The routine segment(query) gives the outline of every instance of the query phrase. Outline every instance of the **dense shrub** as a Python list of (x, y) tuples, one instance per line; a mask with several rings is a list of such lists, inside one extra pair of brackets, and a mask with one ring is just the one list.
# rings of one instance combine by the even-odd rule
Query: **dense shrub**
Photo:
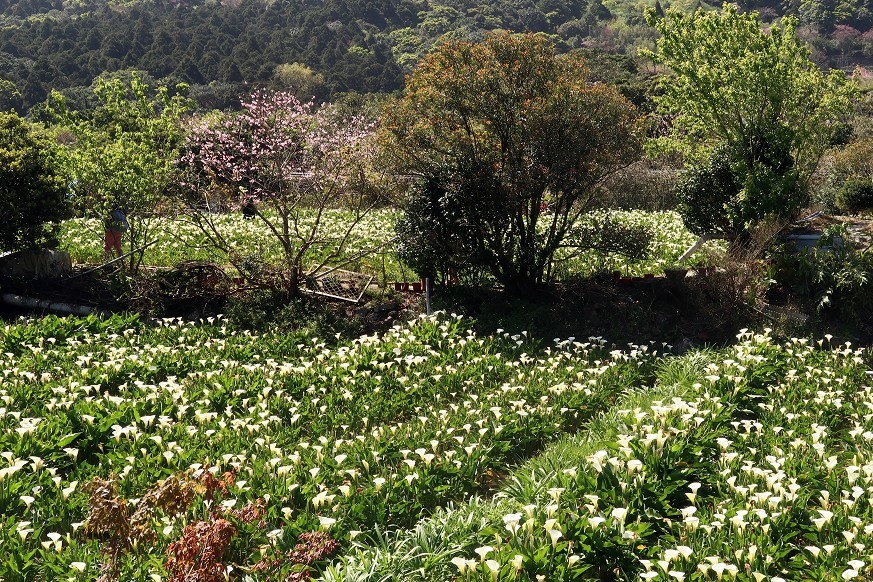
[(829, 212), (838, 212), (844, 209), (839, 205), (837, 198), (841, 191), (852, 181), (870, 182), (870, 177), (873, 173), (873, 138), (865, 137), (860, 137), (822, 160), (819, 190), (815, 193), (814, 202), (820, 207)]
[(855, 178), (848, 179), (841, 188), (836, 192), (836, 206), (842, 211), (854, 213), (862, 210), (873, 209), (873, 183), (869, 179)]
[(0, 225), (0, 251), (13, 251), (55, 244), (57, 240), (56, 223), (68, 215), (63, 181), (55, 172), (50, 153), (50, 144), (37, 135), (26, 121), (14, 113), (0, 113), (0, 216), (4, 217)]
[(604, 208), (635, 210), (662, 211), (676, 209), (676, 189), (678, 170), (668, 161), (660, 159), (645, 159), (636, 162), (607, 178), (603, 184), (603, 193), (597, 204)]
[(790, 155), (777, 139), (771, 140), (762, 137), (761, 159), (750, 166), (741, 156), (742, 152), (724, 145), (716, 149), (705, 164), (693, 167), (684, 174), (677, 188), (678, 209), (687, 227), (696, 234), (721, 236), (731, 241), (748, 239), (756, 225), (772, 216), (781, 219), (790, 218), (803, 204), (807, 197)]
[(594, 207), (602, 180), (634, 160), (639, 153), (643, 128), (636, 108), (614, 89), (604, 84), (589, 82), (585, 62), (577, 55), (561, 55), (545, 36), (493, 34), (481, 42), (446, 42), (421, 62), (407, 81), (404, 95), (386, 107), (381, 125), (380, 142), (398, 174), (426, 177), (442, 188), (442, 196), (454, 197), (463, 229), (481, 251), (464, 258), (489, 273), (511, 294), (526, 295), (548, 279), (547, 269), (585, 209)]
[(591, 249), (606, 253), (617, 253), (630, 259), (639, 260), (647, 257), (653, 238), (653, 231), (646, 225), (622, 223), (609, 215), (599, 218), (595, 218), (589, 223), (582, 224), (572, 232), (568, 240), (572, 244), (582, 249)]
[(791, 252), (783, 248), (773, 255), (772, 280), (792, 295), (802, 308), (819, 313), (822, 318), (829, 319), (839, 318), (842, 322), (851, 322), (862, 326), (871, 323), (869, 304), (873, 283), (873, 255), (869, 252), (859, 252), (847, 245), (834, 245), (834, 238), (839, 235), (845, 241), (848, 237), (839, 228), (826, 233), (817, 246), (807, 252)]
[(479, 280), (484, 274), (483, 269), (474, 265), (470, 259), (477, 254), (476, 246), (464, 224), (462, 204), (458, 196), (446, 191), (434, 179), (414, 184), (410, 189), (404, 214), (398, 219), (395, 229), (398, 237), (397, 250), (399, 258), (421, 277), (428, 277), (435, 282), (445, 282), (457, 275), (468, 282)]
[(706, 165), (690, 168), (682, 177), (676, 191), (677, 198), (679, 202), (678, 209), (687, 227), (696, 234), (701, 235), (713, 231), (721, 233), (733, 232), (742, 227), (731, 207), (731, 202), (741, 187), (740, 182), (731, 167), (731, 158), (727, 149), (721, 148), (713, 154)]

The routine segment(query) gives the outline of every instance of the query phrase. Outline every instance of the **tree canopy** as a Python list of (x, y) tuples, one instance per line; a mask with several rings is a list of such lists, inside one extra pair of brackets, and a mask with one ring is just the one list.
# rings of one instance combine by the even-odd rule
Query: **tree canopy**
[(587, 82), (585, 63), (578, 55), (558, 55), (553, 45), (542, 36), (501, 33), (476, 43), (462, 41), (445, 43), (423, 60), (409, 78), (404, 95), (389, 106), (383, 119), (382, 142), (397, 172), (427, 183), (414, 191), (440, 202), (441, 210), (428, 204), (412, 206), (432, 209), (430, 218), (419, 222), (416, 239), (422, 244), (449, 225), (467, 232), (462, 238), (475, 248), (456, 249), (467, 261), (486, 269), (510, 291), (522, 291), (546, 279), (554, 255), (570, 234), (580, 215), (589, 208), (595, 196), (595, 186), (606, 176), (634, 160), (640, 145), (640, 124), (636, 109), (611, 86)]
[[(671, 9), (662, 18), (652, 8), (645, 13), (648, 21), (661, 35), (655, 51), (647, 53), (658, 63), (668, 66), (672, 74), (664, 76), (661, 94), (655, 98), (662, 112), (673, 118), (669, 134), (653, 142), (661, 149), (680, 150), (695, 169), (707, 165), (713, 155), (723, 156), (727, 150), (732, 173), (736, 174), (736, 188), (714, 206), (731, 206), (737, 214), (728, 221), (732, 225), (724, 235), (734, 237), (767, 213), (789, 216), (805, 204), (807, 183), (849, 108), (855, 91), (842, 72), (824, 73), (809, 59), (809, 49), (797, 38), (795, 18), (784, 18), (781, 25), (763, 29), (757, 12), (740, 13), (735, 5), (725, 5), (721, 11), (687, 14)], [(707, 193), (690, 187), (685, 190), (693, 201)], [(688, 225), (697, 231), (706, 230), (706, 225), (692, 223)]]
[(27, 121), (13, 113), (0, 113), (0, 214), (3, 218), (0, 228), (0, 251), (14, 251), (42, 246), (56, 242), (55, 223), (69, 215), (65, 197), (66, 185), (55, 171), (51, 142), (40, 136)]
[(191, 108), (191, 104), (181, 93), (171, 97), (166, 86), (153, 91), (135, 74), (128, 79), (102, 78), (95, 84), (94, 95), (99, 105), (87, 114), (69, 109), (62, 95), (55, 93), (50, 107), (54, 117), (56, 138), (61, 145), (60, 158), (64, 171), (74, 185), (71, 191), (72, 201), (78, 213), (84, 217), (103, 218), (115, 207), (123, 208), (129, 215), (130, 223), (129, 239), (133, 248), (147, 242), (148, 223), (172, 179), (182, 139), (181, 117)]
[[(439, 0), (385, 0), (377, 3), (354, 0), (305, 1), (236, 0), (227, 2), (208, 0), (0, 0), (0, 77), (18, 87), (11, 104), (22, 113), (43, 101), (52, 89), (76, 92), (104, 73), (138, 69), (170, 87), (187, 81), (201, 106), (208, 109), (216, 102), (239, 108), (221, 98), (228, 83), (238, 95), (264, 83), (280, 89), (283, 79), (272, 75), (281, 64), (300, 63), (325, 79), (319, 86), (327, 94), (400, 90), (404, 74), (434, 47), (447, 40), (479, 40), (492, 30), (541, 32), (550, 35), (562, 50), (590, 46), (612, 53), (636, 54), (635, 46), (652, 46), (656, 33), (643, 22), (638, 0), (487, 0)], [(804, 37), (815, 43), (818, 64), (848, 68), (855, 63), (867, 64), (873, 51), (873, 0), (739, 0), (741, 10), (760, 10), (765, 23), (789, 14), (798, 18)], [(673, 2), (672, 5), (712, 7), (712, 2)]]

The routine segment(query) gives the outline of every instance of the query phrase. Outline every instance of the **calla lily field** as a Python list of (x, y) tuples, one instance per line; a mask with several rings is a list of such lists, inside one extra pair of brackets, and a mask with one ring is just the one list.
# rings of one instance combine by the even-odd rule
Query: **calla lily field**
[(461, 316), (440, 313), (353, 340), (238, 331), (219, 318), (200, 321), (45, 317), (8, 324), (0, 332), (4, 377), (0, 394), (0, 569), (4, 580), (356, 580), (360, 579), (483, 580), (866, 580), (873, 570), (873, 513), (870, 502), (873, 393), (867, 385), (865, 352), (827, 339), (778, 341), (766, 333), (741, 332), (734, 347), (673, 356), (670, 346), (652, 343), (614, 347), (602, 338), (561, 338), (545, 343), (500, 330), (479, 337)]
[[(587, 224), (608, 217), (620, 224), (648, 229), (653, 234), (645, 256), (630, 258), (615, 253), (587, 250), (555, 258), (559, 269), (579, 275), (589, 275), (599, 271), (617, 270), (629, 276), (641, 276), (647, 273), (662, 273), (664, 269), (676, 265), (677, 260), (696, 239), (684, 226), (678, 212), (614, 211), (591, 212), (583, 222)], [(343, 255), (353, 260), (346, 267), (397, 278), (416, 278), (411, 271), (403, 268), (390, 248), (385, 252), (357, 257), (367, 249), (377, 249), (389, 242), (398, 216), (397, 211), (385, 209), (370, 212), (358, 223)], [(152, 231), (158, 243), (143, 250), (145, 264), (160, 267), (172, 267), (183, 261), (198, 260), (216, 260), (202, 231), (193, 224), (177, 218), (154, 217)], [(238, 214), (216, 214), (213, 219), (219, 231), (237, 252), (276, 262), (280, 256), (279, 246), (272, 238), (266, 237), (263, 225), (256, 221), (245, 220)], [(74, 263), (99, 263), (103, 256), (102, 224), (95, 219), (73, 219), (62, 224), (62, 247), (70, 253)], [(340, 238), (349, 221), (349, 214), (342, 210), (326, 210), (322, 219), (326, 239)], [(723, 241), (710, 241), (692, 259), (692, 264), (697, 264), (724, 250)]]

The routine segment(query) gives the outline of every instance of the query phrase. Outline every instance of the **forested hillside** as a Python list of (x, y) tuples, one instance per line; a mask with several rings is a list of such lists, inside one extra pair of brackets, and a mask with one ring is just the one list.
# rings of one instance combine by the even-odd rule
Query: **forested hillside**
[[(180, 81), (192, 85), (192, 95), (203, 108), (225, 108), (254, 85), (271, 84), (279, 88), (292, 88), (320, 99), (344, 91), (371, 92), (399, 90), (405, 75), (440, 38), (478, 38), (495, 29), (543, 32), (551, 35), (561, 50), (585, 47), (635, 55), (640, 46), (650, 46), (655, 34), (641, 19), (646, 0), (445, 0), (434, 2), (426, 0), (275, 0), (152, 0), (108, 3), (103, 0), (0, 0), (0, 108), (25, 111), (42, 102), (52, 88), (64, 90), (74, 102), (86, 99), (93, 79), (106, 72), (139, 70), (171, 87)], [(814, 46), (814, 58), (824, 65), (849, 68), (873, 53), (873, 2), (866, 0), (836, 2), (787, 0), (784, 4), (770, 0), (743, 0), (740, 7), (759, 10), (765, 22), (789, 12), (801, 18), (800, 35)], [(709, 5), (690, 0), (672, 2), (687, 10)]]

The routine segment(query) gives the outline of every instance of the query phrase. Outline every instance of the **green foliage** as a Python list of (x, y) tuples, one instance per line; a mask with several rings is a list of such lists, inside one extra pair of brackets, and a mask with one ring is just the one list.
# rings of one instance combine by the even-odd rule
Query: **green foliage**
[(648, 256), (653, 238), (653, 233), (650, 225), (628, 223), (617, 220), (614, 216), (607, 214), (603, 216), (593, 215), (591, 220), (580, 224), (568, 237), (568, 242), (579, 249), (594, 250), (606, 254), (613, 253), (621, 255), (630, 260), (642, 260)]
[(837, 202), (837, 193), (850, 182), (868, 182), (873, 174), (873, 139), (866, 137), (860, 137), (834, 152), (831, 161), (828, 165), (825, 180), (817, 193), (817, 202), (828, 211), (835, 212), (842, 209)]
[(689, 230), (698, 235), (716, 235), (732, 240), (748, 237), (756, 222), (764, 217), (773, 216), (787, 219), (802, 203), (804, 196), (797, 182), (796, 172), (763, 162), (747, 168), (735, 151), (723, 146), (714, 151), (705, 165), (697, 165), (690, 168), (683, 174), (677, 187), (678, 210)]
[[(153, 93), (138, 74), (132, 74), (127, 81), (117, 78), (101, 78), (95, 83), (94, 92), (98, 105), (95, 109), (83, 112), (70, 109), (63, 95), (54, 92), (50, 107), (57, 141), (61, 144), (60, 157), (64, 171), (74, 186), (71, 190), (72, 201), (79, 216), (104, 220), (115, 207), (126, 210), (131, 227), (127, 235), (131, 250), (149, 242), (150, 220), (158, 210), (158, 206), (175, 172), (175, 163), (182, 138), (181, 116), (191, 109), (191, 103), (183, 94), (186, 87), (176, 87), (182, 93), (172, 96), (165, 86)], [(132, 255), (131, 266), (138, 267), (141, 256)]]
[(21, 107), (21, 93), (13, 82), (3, 78), (0, 78), (0, 111), (4, 111), (16, 109)]
[(733, 233), (743, 228), (742, 222), (738, 222), (737, 212), (724, 212), (726, 208), (736, 196), (741, 186), (732, 168), (730, 154), (724, 149), (715, 151), (706, 165), (693, 167), (686, 171), (677, 187), (678, 209), (687, 227), (696, 234), (701, 235), (711, 231)]
[[(602, 84), (587, 84), (585, 62), (573, 55), (558, 56), (553, 45), (539, 35), (494, 34), (481, 43), (447, 42), (426, 58), (409, 78), (404, 96), (387, 109), (381, 140), (397, 172), (427, 179), (428, 189), (413, 190), (412, 195), (437, 200), (448, 212), (431, 212), (432, 219), (463, 224), (477, 252), (465, 260), (474, 266), (487, 270), (511, 292), (522, 292), (543, 281), (554, 255), (584, 211), (592, 206), (597, 183), (633, 160), (639, 148), (640, 128), (635, 108), (613, 89)], [(419, 236), (429, 236), (428, 229), (418, 228)], [(425, 201), (417, 203), (422, 209), (432, 202)], [(452, 228), (448, 223), (437, 228)]]
[[(838, 70), (825, 75), (809, 58), (809, 51), (796, 36), (796, 20), (789, 18), (763, 32), (758, 13), (740, 13), (736, 6), (727, 5), (720, 11), (685, 14), (672, 10), (660, 18), (652, 9), (647, 12), (647, 21), (661, 33), (656, 51), (646, 53), (657, 62), (667, 65), (674, 74), (665, 78), (656, 101), (664, 113), (675, 115), (670, 134), (654, 141), (657, 149), (681, 151), (698, 170), (687, 178), (685, 189), (700, 198), (698, 185), (707, 182), (718, 187), (717, 202), (694, 210), (691, 217), (699, 231), (707, 228), (697, 219), (712, 211), (713, 232), (735, 236), (746, 234), (753, 223), (771, 214), (789, 216), (807, 203), (806, 186), (842, 117), (847, 114), (856, 89)], [(723, 174), (730, 165), (733, 179)], [(729, 234), (723, 224), (732, 222)], [(721, 158), (727, 151), (730, 159)]]
[[(387, 0), (381, 3), (336, 0), (327, 3), (290, 0), (285, 2), (188, 0), (184, 3), (132, 0), (0, 0), (4, 26), (0, 30), (0, 71), (18, 88), (9, 101), (21, 113), (41, 103), (52, 90), (82, 90), (103, 73), (134, 69), (146, 71), (170, 87), (181, 81), (192, 83), (192, 94), (203, 109), (224, 108), (225, 99), (272, 81), (277, 66), (298, 62), (324, 77), (326, 93), (353, 91), (393, 91), (402, 88), (403, 78), (426, 53), (445, 40), (476, 39), (493, 30), (545, 32), (564, 48), (597, 46), (612, 52), (636, 56), (638, 46), (653, 47), (656, 32), (645, 26), (641, 14), (642, 4), (636, 0), (539, 0), (533, 1), (495, 0), (485, 3), (475, 0), (429, 3), (418, 0)], [(816, 45), (818, 62), (848, 68), (870, 52), (871, 43), (861, 34), (873, 25), (871, 0), (788, 0), (744, 0), (738, 4), (743, 11), (760, 10), (765, 23), (787, 14), (799, 17), (806, 38)], [(676, 0), (668, 4), (685, 11), (711, 5), (690, 0)], [(234, 88), (215, 96), (214, 89), (229, 85)]]
[(358, 323), (341, 315), (322, 302), (315, 301), (305, 296), (292, 298), (282, 292), (270, 290), (258, 290), (244, 296), (232, 299), (225, 310), (229, 321), (240, 328), (261, 331), (275, 330), (287, 333), (296, 333), (318, 337), (333, 338), (340, 336), (345, 337), (353, 337), (360, 334), (362, 330)]
[(775, 283), (791, 293), (803, 308), (818, 312), (825, 319), (837, 318), (841, 321), (864, 325), (871, 324), (869, 302), (873, 286), (873, 255), (869, 252), (858, 252), (846, 243), (848, 236), (844, 229), (837, 228), (826, 232), (816, 247), (806, 252), (791, 252), (791, 248), (776, 253), (771, 276)]
[(618, 91), (642, 111), (650, 112), (655, 108), (651, 98), (655, 91), (656, 76), (640, 70), (637, 59), (627, 54), (618, 54), (598, 49), (577, 49), (580, 55), (584, 58), (589, 70), (589, 80), (597, 82), (601, 82), (615, 86)]
[(660, 147), (679, 150), (695, 159), (703, 159), (718, 144), (724, 142), (735, 148), (750, 167), (767, 155), (767, 149), (775, 146), (787, 152), (805, 177), (813, 170), (834, 129), (832, 125), (847, 113), (855, 88), (839, 70), (825, 74), (809, 60), (809, 51), (796, 36), (796, 20), (789, 18), (763, 32), (757, 12), (739, 14), (737, 8), (726, 4), (722, 11), (685, 14), (670, 10), (662, 19), (652, 10), (647, 12), (647, 21), (661, 33), (656, 51), (647, 53), (654, 60), (669, 67), (674, 75), (664, 77), (661, 94), (655, 100), (664, 112), (677, 114), (670, 135), (657, 141)]
[(134, 69), (143, 70), (170, 86), (180, 81), (207, 86), (213, 82), (235, 84), (237, 94), (270, 82), (278, 65), (298, 62), (324, 78), (324, 93), (393, 91), (402, 88), (403, 77), (431, 47), (448, 38), (476, 38), (493, 29), (559, 31), (565, 22), (581, 17), (587, 2), (570, 4), (500, 0), (483, 5), (471, 1), (431, 4), (418, 0), (390, 0), (378, 3), (338, 0), (327, 3), (293, 0), (286, 2), (264, 2), (259, 0), (225, 3), (197, 0), (178, 5), (160, 0), (156, 2), (124, 1), (125, 8), (118, 9), (116, 0), (54, 3), (50, 9), (41, 2), (15, 1), (15, 9), (2, 11), (5, 26), (0, 31), (0, 64), (5, 76), (19, 87), (24, 109), (41, 102), (52, 89), (89, 86), (92, 79), (106, 72)]
[(57, 172), (52, 144), (16, 113), (0, 113), (0, 214), (3, 218), (0, 228), (0, 251), (11, 251), (57, 244), (57, 223), (68, 216), (68, 207), (65, 198), (65, 184)]
[(841, 210), (853, 213), (860, 211), (873, 209), (873, 184), (869, 179), (855, 178), (851, 178), (845, 182), (843, 186), (837, 191), (835, 201), (837, 207)]
[(277, 66), (272, 80), (278, 89), (291, 91), (302, 103), (312, 99), (319, 101), (325, 97), (326, 91), (326, 82), (324, 76), (299, 62), (293, 63), (284, 63)]
[(479, 250), (463, 220), (463, 209), (459, 204), (459, 198), (445, 191), (435, 180), (427, 182), (414, 184), (408, 193), (408, 200), (403, 215), (399, 217), (394, 229), (398, 238), (396, 247), (399, 258), (422, 278), (427, 277), (434, 281), (445, 282), (454, 276), (476, 279), (482, 270), (481, 261), (469, 260)]

